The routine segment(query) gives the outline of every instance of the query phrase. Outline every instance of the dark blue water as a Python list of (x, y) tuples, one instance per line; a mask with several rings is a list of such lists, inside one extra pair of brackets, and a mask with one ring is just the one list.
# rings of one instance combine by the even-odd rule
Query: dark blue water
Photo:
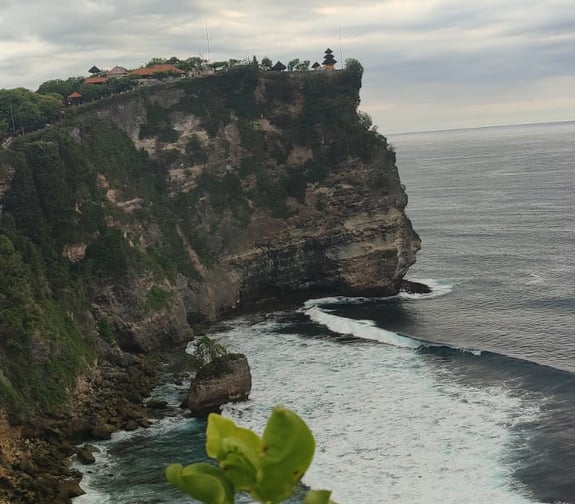
[[(311, 486), (332, 488), (339, 504), (365, 502), (478, 504), (575, 503), (575, 259), (575, 218), (573, 200), (575, 185), (575, 123), (567, 123), (400, 135), (388, 139), (396, 146), (401, 177), (409, 195), (408, 213), (424, 244), (408, 277), (429, 283), (435, 290), (431, 295), (359, 300), (336, 298), (311, 301), (299, 309), (235, 319), (212, 333), (232, 349), (248, 354), (255, 383), (250, 402), (226, 407), (225, 414), (260, 432), (273, 405), (281, 402), (299, 412), (313, 428), (318, 445), (317, 457), (305, 480)], [(164, 465), (171, 461), (186, 463), (203, 458), (203, 423), (176, 416), (145, 432), (124, 434), (102, 446), (101, 463), (88, 480), (90, 493), (79, 502), (150, 503), (190, 503), (170, 490), (161, 477)], [(177, 405), (177, 389), (159, 391)]]

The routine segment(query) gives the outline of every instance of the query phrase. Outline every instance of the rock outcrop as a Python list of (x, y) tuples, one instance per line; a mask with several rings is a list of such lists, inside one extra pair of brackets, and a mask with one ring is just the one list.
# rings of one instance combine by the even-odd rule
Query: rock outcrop
[[(405, 213), (407, 197), (399, 179), (394, 152), (384, 137), (361, 126), (356, 110), (361, 80), (345, 71), (328, 75), (294, 74), (281, 76), (247, 70), (232, 77), (223, 75), (155, 91), (144, 97), (115, 102), (97, 110), (92, 119), (112, 122), (127, 134), (134, 144), (163, 166), (171, 200), (187, 207), (177, 231), (197, 275), (180, 290), (189, 321), (212, 321), (233, 310), (327, 293), (346, 295), (390, 295), (398, 293), (403, 277), (414, 260), (421, 243)], [(150, 248), (158, 242), (157, 228), (142, 228), (141, 223), (121, 226), (125, 235), (135, 235), (133, 240)], [(142, 195), (118, 193), (115, 205)], [(202, 101), (220, 106), (216, 118)], [(134, 330), (133, 346), (149, 347), (147, 342), (139, 344), (138, 330)], [(130, 312), (120, 318), (130, 319)], [(111, 304), (115, 297), (106, 296)]]
[(235, 402), (247, 400), (251, 391), (252, 381), (251, 373), (246, 356), (241, 354), (229, 354), (218, 359), (217, 366), (210, 365), (212, 371), (207, 373), (201, 367), (191, 383), (189, 394), (185, 404), (194, 416), (204, 416), (211, 412), (219, 412), (222, 405), (229, 402)]
[(94, 369), (78, 382), (74, 396), (61, 413), (40, 418), (19, 428), (9, 426), (4, 417), (0, 415), (0, 503), (21, 504), (70, 504), (72, 498), (84, 494), (79, 484), (82, 474), (71, 467), (69, 457), (74, 456), (81, 464), (92, 464), (94, 460), (93, 452), (98, 450), (90, 445), (74, 446), (82, 441), (109, 439), (112, 433), (121, 429), (128, 430), (152, 425), (148, 418), (152, 412), (142, 405), (142, 399), (148, 397), (157, 381), (156, 372), (160, 364), (147, 358), (132, 358), (126, 367), (105, 365)]

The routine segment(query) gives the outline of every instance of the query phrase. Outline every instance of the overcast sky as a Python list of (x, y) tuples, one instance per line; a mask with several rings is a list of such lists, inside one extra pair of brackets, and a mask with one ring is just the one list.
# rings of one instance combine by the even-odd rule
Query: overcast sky
[(575, 0), (289, 0), (0, 0), (0, 88), (26, 87), (34, 90), (45, 80), (85, 74), (92, 65), (107, 69), (117, 65), (136, 68), (153, 57), (207, 57), (206, 27), (209, 34), (211, 60), (266, 56), (286, 63), (295, 57), (321, 62), (324, 49), (331, 47), (337, 60), (354, 57), (365, 66), (361, 108), (371, 115), (382, 133), (567, 120), (575, 120)]

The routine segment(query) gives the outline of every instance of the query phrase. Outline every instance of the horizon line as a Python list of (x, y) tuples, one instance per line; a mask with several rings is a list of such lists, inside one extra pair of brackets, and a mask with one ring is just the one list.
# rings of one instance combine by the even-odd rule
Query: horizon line
[(545, 121), (538, 122), (495, 124), (491, 125), (477, 126), (459, 127), (445, 128), (433, 130), (425, 130), (407, 131), (388, 133), (383, 136), (396, 135), (405, 135), (427, 133), (440, 133), (465, 130), (472, 130), (492, 128), (500, 128), (509, 127), (526, 126), (547, 125), (569, 123), (575, 122), (575, 119), (571, 119), (567, 120)]

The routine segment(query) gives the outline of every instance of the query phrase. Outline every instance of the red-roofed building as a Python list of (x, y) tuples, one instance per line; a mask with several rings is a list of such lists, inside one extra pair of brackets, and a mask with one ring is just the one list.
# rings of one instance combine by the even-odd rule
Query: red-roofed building
[(79, 92), (75, 91), (74, 92), (67, 96), (67, 99), (68, 105), (74, 105), (81, 104), (83, 101), (83, 97)]
[(108, 81), (108, 77), (101, 77), (96, 76), (88, 78), (84, 81), (84, 84), (95, 84), (99, 85), (104, 84)]
[(175, 74), (179, 75), (183, 75), (186, 73), (174, 65), (170, 64), (160, 64), (154, 66), (137, 69), (131, 72), (132, 75), (134, 75), (145, 78), (152, 77), (156, 74), (161, 73)]

